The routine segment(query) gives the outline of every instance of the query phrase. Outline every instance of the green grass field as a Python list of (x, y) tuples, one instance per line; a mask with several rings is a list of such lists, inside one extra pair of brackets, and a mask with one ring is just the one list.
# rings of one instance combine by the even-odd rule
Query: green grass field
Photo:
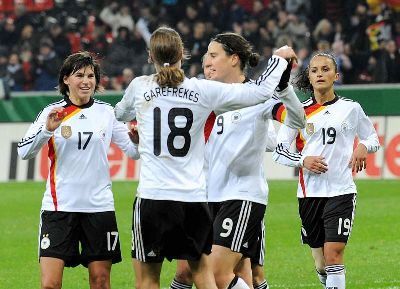
[[(351, 238), (346, 250), (345, 256), (347, 289), (400, 289), (400, 181), (358, 181), (357, 185), (359, 190), (355, 223)], [(28, 183), (0, 183), (0, 202), (0, 288), (14, 289), (31, 288), (39, 288), (39, 268), (37, 260), (37, 241), (40, 205), (44, 187), (43, 183), (26, 182)], [(271, 182), (269, 205), (266, 212), (267, 233), (266, 272), (271, 288), (321, 288), (317, 281), (308, 247), (300, 244), (297, 202), (295, 195), (296, 182)], [(114, 289), (133, 288), (133, 275), (130, 258), (131, 212), (136, 183), (130, 182), (114, 182), (113, 187), (124, 262), (114, 265), (112, 273), (112, 285)], [(87, 273), (84, 267), (65, 269), (63, 288), (70, 289), (88, 288)], [(161, 286), (167, 288), (174, 274), (175, 263), (164, 262)]]

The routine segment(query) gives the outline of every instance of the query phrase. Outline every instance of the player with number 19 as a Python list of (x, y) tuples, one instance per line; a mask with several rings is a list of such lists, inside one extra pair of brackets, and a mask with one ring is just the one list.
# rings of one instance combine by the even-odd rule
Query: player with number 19
[(48, 154), (50, 165), (46, 188), (42, 203), (40, 220), (39, 251), (42, 288), (61, 288), (63, 271), (64, 267), (74, 267), (80, 264), (88, 267), (90, 288), (110, 288), (110, 278), (111, 264), (121, 261), (119, 241), (107, 155), (112, 141), (130, 157), (135, 159), (139, 158), (137, 147), (131, 140), (127, 126), (117, 121), (114, 115), (112, 106), (93, 98), (94, 93), (98, 90), (100, 79), (100, 67), (89, 52), (81, 52), (69, 56), (64, 62), (59, 74), (59, 89), (64, 98), (45, 107), (40, 113), (18, 145), (18, 153), (24, 159), (34, 158), (44, 145), (48, 143)]
[[(371, 122), (358, 103), (338, 96), (334, 90), (334, 81), (338, 79), (336, 59), (331, 54), (323, 53), (318, 53), (311, 58), (309, 66), (305, 71), (301, 73), (297, 82), (297, 87), (305, 92), (311, 92), (313, 96), (304, 102), (304, 108), (306, 112), (307, 123), (305, 128), (297, 131), (282, 124), (277, 137), (278, 144), (273, 155), (274, 160), (281, 164), (294, 167), (299, 167), (299, 182), (297, 192), (299, 207), (299, 214), (302, 222), (301, 235), (303, 242), (310, 246), (315, 263), (317, 274), (323, 287), (345, 289), (344, 250), (352, 229), (355, 211), (357, 189), (352, 175), (366, 168), (367, 154), (376, 152), (380, 147), (377, 134)], [(298, 153), (291, 152), (290, 147), (294, 139)], [(360, 140), (358, 146), (353, 150), (354, 141), (357, 136)]]
[(136, 287), (147, 288), (159, 288), (161, 266), (164, 259), (184, 259), (189, 261), (195, 285), (198, 289), (216, 287), (207, 256), (210, 252), (212, 240), (211, 220), (207, 206), (206, 185), (203, 169), (204, 163), (204, 124), (212, 110), (226, 111), (257, 104), (271, 98), (282, 74), (288, 64), (287, 59), (296, 58), (294, 51), (288, 47), (279, 48), (271, 59), (265, 72), (256, 81), (243, 84), (226, 84), (207, 80), (189, 79), (185, 77), (180, 67), (184, 56), (183, 42), (178, 33), (173, 29), (162, 27), (154, 31), (150, 40), (149, 60), (154, 63), (157, 74), (135, 78), (128, 87), (122, 99), (115, 107), (116, 118), (127, 121), (137, 118), (139, 137), (139, 150), (142, 162), (138, 189), (134, 207), (133, 228), (133, 249), (132, 254), (136, 277), (142, 283)]

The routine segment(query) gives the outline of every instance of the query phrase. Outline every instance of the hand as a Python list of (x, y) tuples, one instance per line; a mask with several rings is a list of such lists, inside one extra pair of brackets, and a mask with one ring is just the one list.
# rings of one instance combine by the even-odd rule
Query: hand
[(131, 140), (134, 144), (138, 144), (139, 142), (139, 136), (136, 121), (128, 124), (129, 131), (128, 134)]
[(53, 131), (57, 129), (60, 125), (61, 124), (63, 119), (67, 114), (63, 107), (56, 107), (58, 108), (53, 108), (48, 115), (46, 123), (46, 129), (49, 131)]
[(289, 63), (289, 60), (292, 60), (297, 62), (297, 56), (292, 48), (286, 45), (278, 49), (274, 52), (274, 55), (276, 55), (286, 59)]
[(349, 162), (349, 167), (351, 167), (353, 173), (357, 173), (361, 171), (366, 168), (366, 160), (368, 153), (367, 148), (362, 144), (358, 144), (357, 148), (353, 151), (353, 153)]
[(281, 90), (287, 89), (289, 81), (292, 67), (293, 65), (293, 61), (294, 60), (290, 59), (287, 66), (286, 70), (283, 73), (281, 77), (280, 81), (278, 85), (278, 89)]
[(326, 162), (325, 161), (324, 162), (325, 158), (321, 156), (307, 156), (306, 158), (305, 156), (303, 163), (303, 167), (317, 174), (325, 173), (328, 169)]

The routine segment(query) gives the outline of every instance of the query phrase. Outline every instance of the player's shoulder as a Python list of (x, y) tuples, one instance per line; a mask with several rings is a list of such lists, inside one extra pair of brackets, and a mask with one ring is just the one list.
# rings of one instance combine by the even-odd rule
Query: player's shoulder
[(54, 108), (58, 107), (62, 107), (66, 105), (67, 104), (64, 98), (58, 100), (47, 105), (39, 112), (35, 120), (36, 122), (41, 116), (45, 115), (47, 116), (50, 111)]
[(303, 108), (306, 108), (311, 106), (317, 103), (316, 102), (316, 101), (314, 97), (310, 96), (310, 97), (301, 102), (303, 106)]
[(338, 97), (338, 101), (341, 105), (358, 109), (361, 108), (361, 105), (356, 101), (345, 97), (339, 96)]

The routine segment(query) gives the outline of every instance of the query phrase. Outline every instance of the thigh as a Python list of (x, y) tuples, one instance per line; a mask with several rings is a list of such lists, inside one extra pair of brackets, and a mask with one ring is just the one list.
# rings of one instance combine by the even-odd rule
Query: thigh
[(41, 280), (42, 288), (61, 288), (63, 273), (65, 262), (62, 260), (57, 258), (49, 257), (42, 257), (40, 258)]
[(217, 215), (213, 225), (214, 233), (213, 232), (214, 244), (228, 248), (229, 248), (234, 252), (242, 253), (245, 257), (255, 257), (257, 245), (257, 240), (260, 234), (261, 228), (260, 224), (264, 217), (265, 210), (265, 206), (254, 202), (238, 200), (224, 201)]
[(350, 236), (353, 225), (356, 203), (356, 194), (348, 194), (329, 198), (325, 207), (324, 211), (323, 216), (325, 231), (325, 242), (336, 242), (347, 243), (348, 239)]
[(328, 198), (298, 198), (299, 206), (299, 217), (300, 215), (302, 225), (301, 230), (301, 238), (303, 243), (308, 245), (312, 248), (318, 248), (323, 247), (325, 240), (325, 234), (323, 216), (324, 209)]
[(57, 258), (63, 260), (65, 266), (69, 267), (73, 267), (80, 264), (79, 244), (80, 228), (77, 213), (50, 211), (42, 211), (40, 219), (39, 246), (39, 258), (46, 257)]
[(109, 211), (107, 212), (85, 213), (80, 213), (80, 221), (82, 230), (81, 241), (82, 248), (81, 257), (81, 262), (86, 268), (90, 262), (97, 261), (110, 261), (113, 263), (117, 263), (121, 261), (121, 256), (119, 236), (115, 213), (114, 211)]

